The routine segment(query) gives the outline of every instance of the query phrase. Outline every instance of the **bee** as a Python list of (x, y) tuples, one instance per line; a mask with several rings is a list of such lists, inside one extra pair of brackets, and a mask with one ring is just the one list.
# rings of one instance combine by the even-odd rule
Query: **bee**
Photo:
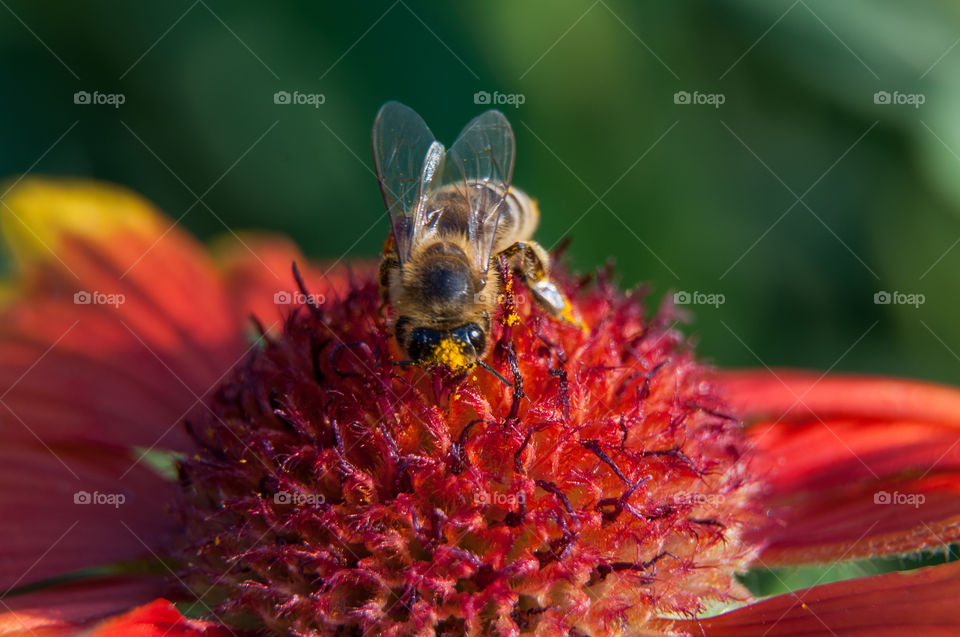
[(381, 295), (392, 311), (394, 337), (411, 363), (423, 366), (443, 365), (457, 371), (481, 363), (490, 346), (491, 317), (501, 296), (502, 283), (496, 261), (502, 255), (525, 282), (535, 300), (553, 317), (578, 325), (568, 299), (549, 276), (549, 256), (544, 248), (531, 239), (540, 218), (535, 200), (511, 185), (515, 156), (515, 138), (509, 122), (501, 112), (491, 109), (469, 122), (448, 150), (436, 140), (422, 118), (408, 107), (392, 100), (382, 106), (373, 125), (372, 139), (376, 173), (393, 229), (385, 244), (379, 271)]

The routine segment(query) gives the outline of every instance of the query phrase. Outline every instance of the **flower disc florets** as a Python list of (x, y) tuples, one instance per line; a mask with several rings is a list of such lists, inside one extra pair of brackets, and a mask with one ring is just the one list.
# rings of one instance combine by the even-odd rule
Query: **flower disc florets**
[(342, 299), (330, 294), (322, 308), (302, 306), (289, 315), (282, 334), (274, 336), (221, 387), (205, 419), (188, 424), (202, 451), (182, 463), (183, 515), (191, 543), (184, 551), (187, 572), (201, 587), (218, 586), (220, 610), (239, 623), (296, 635), (601, 635), (652, 634), (669, 629), (669, 616), (698, 614), (709, 603), (744, 596), (734, 577), (756, 552), (741, 536), (756, 519), (741, 427), (725, 410), (702, 368), (693, 360), (669, 307), (645, 319), (639, 294), (624, 296), (603, 280), (563, 284), (586, 328), (547, 318), (519, 284), (497, 309), (487, 363), (512, 383), (512, 387), (479, 366), (463, 374), (395, 365), (399, 358), (373, 276), (357, 275)]

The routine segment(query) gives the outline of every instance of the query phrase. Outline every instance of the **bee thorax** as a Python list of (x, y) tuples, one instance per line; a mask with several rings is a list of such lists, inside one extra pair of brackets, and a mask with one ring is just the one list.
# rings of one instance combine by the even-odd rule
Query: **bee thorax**
[(418, 282), (419, 294), (424, 304), (439, 314), (455, 313), (472, 304), (476, 293), (476, 285), (469, 264), (457, 258), (434, 259), (422, 265)]

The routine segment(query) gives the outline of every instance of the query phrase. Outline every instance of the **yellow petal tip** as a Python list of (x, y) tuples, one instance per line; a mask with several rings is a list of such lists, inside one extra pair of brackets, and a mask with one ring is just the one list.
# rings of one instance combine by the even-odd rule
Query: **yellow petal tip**
[(132, 233), (139, 236), (158, 236), (162, 231), (159, 215), (149, 202), (125, 188), (108, 183), (89, 180), (24, 177), (5, 184), (1, 191), (6, 193), (0, 201), (0, 229), (16, 261), (22, 264), (36, 260), (49, 258), (56, 253), (65, 237), (71, 236), (90, 241), (99, 241), (120, 235)]

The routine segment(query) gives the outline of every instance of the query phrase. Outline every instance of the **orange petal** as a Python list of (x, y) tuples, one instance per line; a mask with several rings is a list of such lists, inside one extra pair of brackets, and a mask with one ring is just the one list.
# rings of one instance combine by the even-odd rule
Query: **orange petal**
[(292, 276), (292, 265), (295, 261), (303, 275), (308, 293), (321, 304), (329, 297), (347, 294), (352, 270), (359, 274), (376, 269), (374, 261), (346, 264), (338, 262), (327, 264), (310, 264), (292, 241), (283, 237), (272, 235), (242, 234), (221, 239), (213, 246), (213, 253), (221, 267), (226, 285), (232, 302), (244, 316), (255, 316), (268, 330), (272, 326), (276, 329), (293, 308), (305, 301)]
[(119, 187), (94, 182), (27, 178), (16, 184), (0, 205), (0, 227), (9, 243), (19, 270), (20, 301), (0, 314), (0, 394), (11, 411), (0, 409), (10, 435), (42, 438), (92, 437), (119, 443), (187, 448), (181, 421), (244, 353), (243, 322), (229, 300), (217, 270), (201, 245), (139, 197)]
[(87, 637), (228, 637), (237, 635), (232, 630), (207, 622), (185, 619), (170, 601), (159, 599), (151, 603), (135, 609), (120, 617), (109, 620), (101, 624), (85, 635)]
[(734, 403), (749, 418), (760, 419), (749, 431), (756, 454), (754, 470), (766, 480), (771, 523), (753, 538), (767, 543), (760, 560), (767, 565), (829, 561), (901, 553), (939, 546), (960, 539), (960, 390), (920, 382), (818, 375), (799, 372), (738, 372), (721, 377)]
[[(156, 599), (154, 601), (129, 611), (122, 615), (98, 622), (64, 623), (53, 620), (49, 623), (19, 624), (0, 625), (0, 637), (237, 637), (238, 633), (228, 628), (209, 622), (187, 619), (178, 611), (172, 603), (164, 599)], [(18, 622), (19, 618), (11, 621)]]
[(808, 420), (812, 418), (844, 417), (885, 420), (903, 419), (936, 423), (960, 427), (960, 391), (948, 386), (925, 382), (881, 377), (835, 374), (825, 375), (811, 371), (775, 369), (761, 370), (726, 371), (720, 374), (728, 400), (744, 418), (751, 421), (761, 419)]
[(161, 346), (144, 333), (125, 327), (111, 311), (97, 306), (77, 306), (59, 298), (25, 301), (0, 316), (0, 395), (4, 395), (0, 411), (4, 439), (50, 440), (80, 438), (147, 447), (186, 449), (189, 444), (181, 422), (191, 410), (198, 408), (198, 398), (214, 380), (213, 372), (194, 366), (196, 349), (190, 346)]
[(201, 244), (139, 196), (118, 186), (90, 181), (25, 178), (7, 194), (0, 209), (0, 225), (22, 275), (26, 295), (55, 295), (72, 300), (75, 292), (87, 293), (95, 304), (94, 294), (125, 296), (122, 303), (114, 308), (116, 316), (136, 328), (141, 326), (148, 331), (161, 322), (175, 329), (164, 334), (165, 338), (212, 346), (226, 341), (224, 330), (236, 326), (226, 309), (227, 300), (212, 263)]
[(54, 634), (69, 634), (76, 630), (76, 626), (118, 614), (136, 606), (157, 598), (163, 592), (162, 580), (156, 577), (124, 576), (74, 582), (32, 593), (5, 598), (0, 613), (0, 636), (27, 634), (45, 635), (47, 630)]
[(679, 622), (676, 628), (690, 635), (709, 637), (821, 637), (828, 634), (837, 637), (898, 637), (908, 634), (930, 637), (946, 637), (960, 634), (960, 616), (957, 612), (956, 601), (960, 593), (960, 563), (949, 564), (838, 582), (781, 595), (706, 620)]
[(290, 265), (295, 261), (303, 268), (304, 258), (295, 244), (284, 237), (244, 234), (237, 237), (223, 237), (213, 245), (212, 252), (222, 271), (225, 284), (233, 304), (248, 316), (255, 316), (267, 329), (280, 326), (282, 304), (275, 303), (275, 295), (285, 293), (292, 296), (294, 281)]
[(173, 493), (170, 485), (140, 464), (126, 450), (82, 443), (45, 445), (38, 442), (5, 442), (0, 448), (0, 558), (0, 590), (5, 591), (77, 570), (124, 560), (152, 557), (174, 529), (175, 523), (167, 509)]
[(78, 628), (73, 626), (38, 625), (23, 630), (12, 628), (6, 629), (0, 626), (0, 637), (80, 637), (81, 633)]

